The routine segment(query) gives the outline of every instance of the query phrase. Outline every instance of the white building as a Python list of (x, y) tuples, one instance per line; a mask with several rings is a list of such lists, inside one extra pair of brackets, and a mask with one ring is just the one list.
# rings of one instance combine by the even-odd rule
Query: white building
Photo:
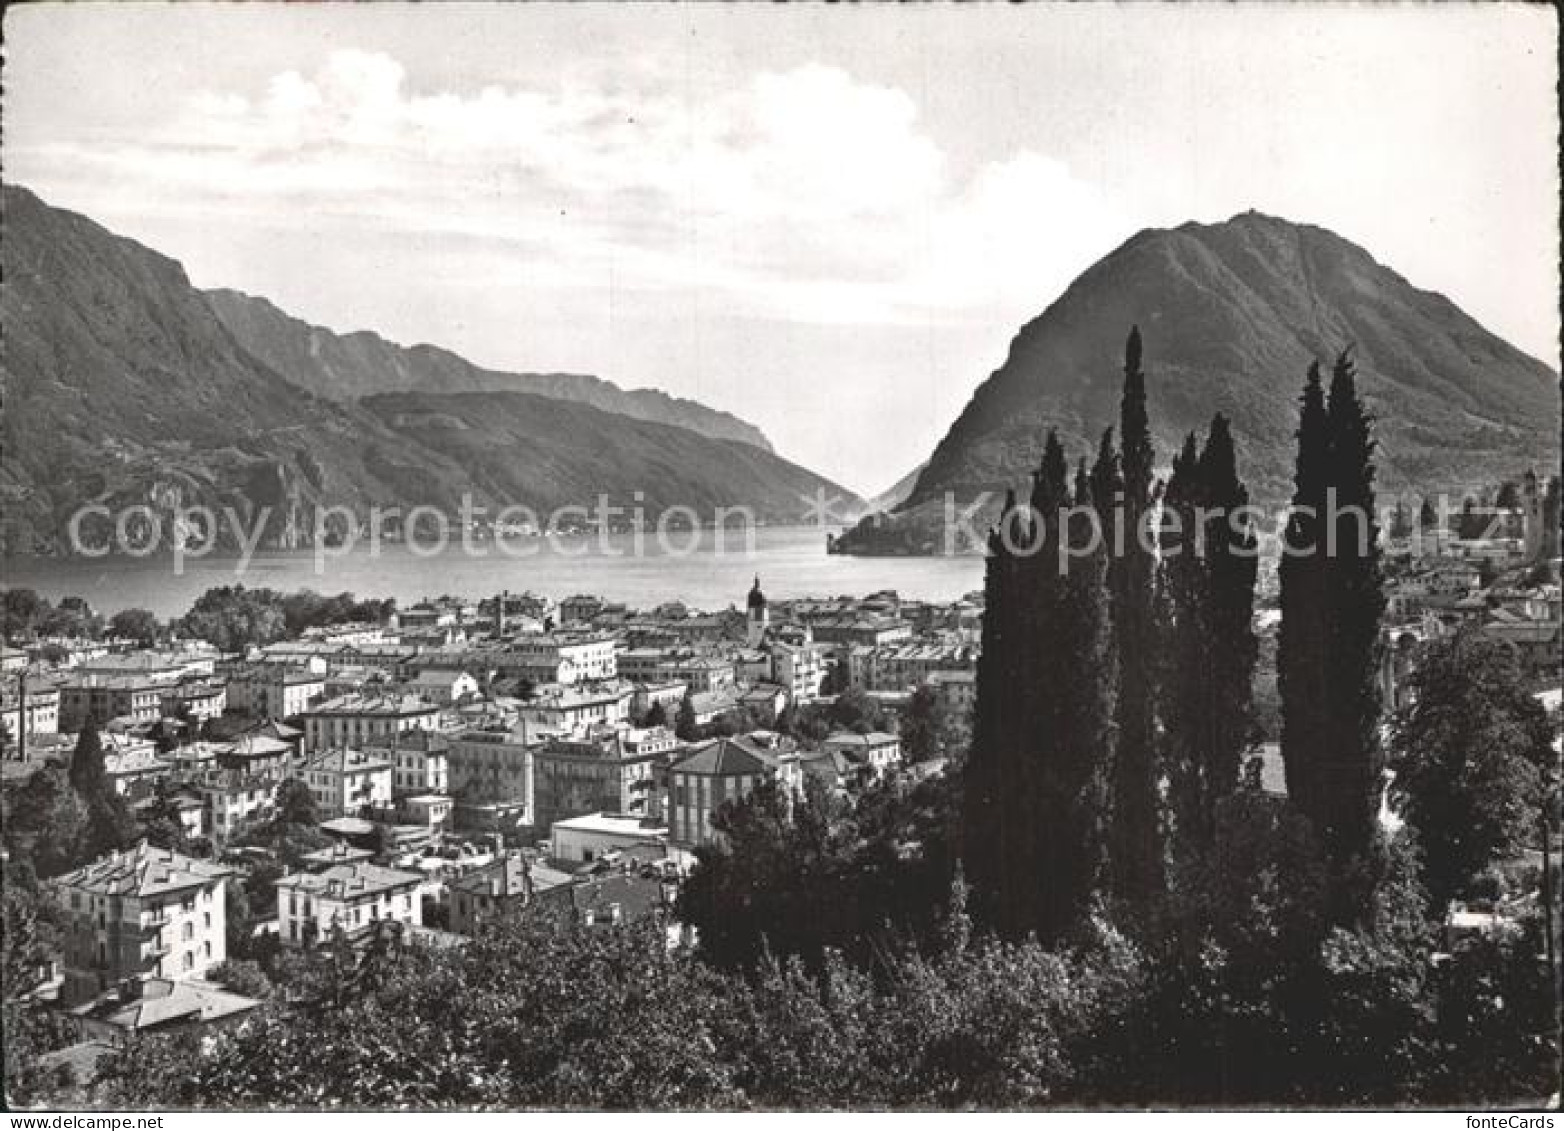
[(417, 696), (379, 696), (354, 694), (329, 700), (310, 709), (303, 716), (305, 733), (304, 748), (308, 751), (344, 746), (362, 747), (377, 740), (386, 740), (408, 731), (438, 729), (439, 708)]
[(477, 680), (466, 671), (426, 668), (418, 673), (409, 683), (409, 690), (430, 702), (441, 705), (448, 705), (478, 694), (480, 688)]
[(554, 822), (550, 833), (551, 856), (563, 861), (588, 862), (599, 859), (607, 852), (639, 847), (666, 849), (669, 831), (666, 824), (629, 815), (598, 812)]
[(864, 734), (842, 732), (830, 735), (822, 745), (825, 750), (841, 753), (860, 766), (868, 768), (877, 774), (882, 773), (900, 763), (901, 759), (900, 739), (897, 735), (881, 732), (871, 732)]
[(68, 920), (61, 934), (65, 974), (62, 998), (67, 1005), (90, 999), (128, 978), (191, 978), (224, 961), (226, 954), (225, 884), (230, 869), (142, 843), (130, 850), (112, 853), (49, 883)]
[(257, 718), (285, 719), (298, 717), (316, 700), (324, 695), (326, 684), (323, 663), (319, 665), (320, 670), (269, 662), (229, 675), (227, 699), (229, 707)]
[(340, 926), (350, 939), (384, 919), (410, 926), (422, 926), (422, 911), (419, 889), (425, 880), (421, 874), (393, 870), (366, 863), (339, 864), (317, 873), (297, 873), (283, 877), (276, 885), (279, 936), (285, 945), (300, 946), (329, 940), (334, 928)]
[(346, 816), (355, 816), (366, 807), (375, 810), (390, 808), (394, 797), (394, 773), (392, 764), (379, 755), (347, 747), (338, 747), (310, 754), (296, 767), (293, 776), (304, 782), (313, 796), (320, 818), (324, 821)]

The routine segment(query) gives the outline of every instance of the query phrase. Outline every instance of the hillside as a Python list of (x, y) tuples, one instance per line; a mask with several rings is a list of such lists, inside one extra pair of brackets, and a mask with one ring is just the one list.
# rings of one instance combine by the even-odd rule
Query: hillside
[(738, 441), (772, 452), (770, 442), (758, 428), (728, 413), (654, 389), (625, 390), (610, 382), (590, 375), (514, 373), (484, 369), (447, 350), (427, 344), (403, 347), (367, 330), (340, 335), (288, 315), (267, 300), (231, 290), (219, 289), (205, 292), (213, 310), (242, 346), (293, 382), (335, 401), (346, 402), (382, 393), (411, 392), (431, 393), (522, 392), (575, 402), (636, 419), (677, 426), (713, 438)]
[(539, 511), (574, 505), (594, 506), (601, 494), (617, 507), (643, 506), (649, 516), (675, 506), (694, 508), (703, 522), (710, 522), (715, 508), (743, 503), (774, 522), (805, 518), (808, 500), (820, 489), (853, 500), (852, 494), (804, 469), (745, 443), (700, 436), (670, 425), (634, 420), (571, 401), (515, 392), (440, 394), (398, 393), (367, 398), (360, 404), (384, 425), (463, 467), (473, 490), (492, 498), (525, 502)]
[(963, 506), (990, 491), (989, 517), (1007, 487), (1020, 484), (1035, 467), (1047, 427), (1057, 427), (1072, 456), (1092, 451), (1103, 427), (1116, 422), (1124, 337), (1134, 323), (1145, 337), (1148, 398), (1159, 460), (1165, 467), (1184, 432), (1204, 428), (1217, 410), (1231, 417), (1243, 473), (1257, 502), (1276, 507), (1289, 498), (1297, 399), (1308, 364), (1354, 342), (1361, 387), (1378, 418), (1380, 488), (1388, 491), (1463, 492), (1530, 466), (1553, 467), (1559, 462), (1559, 378), (1552, 370), (1493, 335), (1440, 294), (1418, 289), (1356, 245), (1324, 229), (1250, 212), (1223, 223), (1142, 231), (1082, 274), (1053, 305), (1017, 333), (1004, 364), (981, 385), (938, 446), (894, 520), (849, 531), (837, 544), (842, 552), (926, 552), (943, 543), (939, 528), (947, 491)]
[(880, 511), (889, 512), (895, 510), (910, 497), (916, 487), (919, 478), (927, 466), (926, 460), (901, 477), (891, 486), (884, 491), (868, 500), (867, 505), (871, 511)]
[[(763, 519), (784, 520), (803, 511), (796, 494), (823, 486), (832, 493), (850, 494), (758, 448), (544, 397), (497, 394), (489, 404), (508, 446), (480, 453), (434, 427), (316, 394), (291, 382), (241, 346), (178, 263), (76, 214), (51, 208), (25, 189), (7, 185), (3, 197), (5, 240), (0, 246), (4, 452), (0, 464), (0, 553), (69, 553), (69, 520), (83, 505), (147, 506), (166, 531), (179, 506), (229, 507), (248, 530), (266, 507), (262, 549), (311, 545), (322, 507), (343, 508), (344, 522), (364, 523), (371, 506), (432, 506), (455, 515), (465, 492), (488, 508), (516, 502), (546, 510), (568, 489), (587, 492), (572, 504), (591, 506), (599, 491), (657, 485), (656, 498), (701, 507), (713, 502), (752, 506)], [(417, 411), (461, 420), (475, 402), (460, 395), (424, 395)], [(223, 523), (222, 542), (231, 546), (232, 523)], [(504, 476), (490, 469), (497, 464), (514, 464)]]

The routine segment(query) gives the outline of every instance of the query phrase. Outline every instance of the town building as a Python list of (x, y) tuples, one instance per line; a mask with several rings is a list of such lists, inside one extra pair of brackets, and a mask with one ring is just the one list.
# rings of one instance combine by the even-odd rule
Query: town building
[(859, 766), (866, 768), (875, 774), (880, 774), (897, 766), (901, 760), (900, 738), (896, 735), (882, 732), (871, 732), (864, 734), (841, 732), (829, 736), (821, 745), (824, 749), (841, 753)]
[(7, 746), (20, 745), (25, 737), (59, 733), (60, 693), (55, 686), (36, 686), (30, 683), (14, 692), (9, 684), (0, 690), (0, 729), (7, 737)]
[(616, 642), (612, 636), (600, 633), (559, 631), (552, 633), (525, 634), (507, 638), (503, 652), (497, 654), (497, 670), (503, 675), (522, 678), (537, 684), (565, 684), (612, 679), (618, 674)]
[(326, 679), (323, 664), (320, 671), (278, 663), (266, 663), (228, 675), (227, 694), (229, 707), (258, 719), (290, 719), (299, 717), (316, 701), (325, 695)]
[(162, 697), (161, 710), (164, 716), (199, 723), (209, 719), (220, 717), (227, 709), (227, 689), (225, 681), (205, 677), (184, 679)]
[(529, 737), (527, 729), (523, 726), (461, 731), (450, 736), (448, 755), (448, 789), (463, 805), (505, 803), (521, 805), (529, 822), (534, 810), (534, 752), (541, 744), (541, 740)]
[(557, 860), (574, 863), (588, 863), (602, 859), (606, 854), (641, 848), (650, 848), (662, 855), (666, 854), (670, 830), (661, 822), (629, 814), (606, 812), (594, 812), (554, 822), (550, 832), (550, 856)]
[(116, 676), (74, 673), (59, 685), (58, 729), (68, 732), (80, 731), (90, 719), (101, 725), (113, 719), (123, 719), (135, 722), (154, 722), (162, 716), (162, 699), (176, 688), (175, 677), (154, 677), (138, 675)]
[(764, 782), (775, 780), (790, 792), (802, 787), (798, 753), (791, 743), (769, 736), (769, 741), (748, 737), (718, 738), (696, 745), (669, 767), (667, 816), (671, 842), (684, 846), (712, 844), (718, 837), (711, 823), (711, 815), (726, 802), (741, 800)]
[(976, 670), (943, 670), (931, 672), (926, 683), (933, 691), (938, 702), (945, 711), (964, 717), (970, 716), (976, 705)]
[(283, 877), (276, 884), (279, 936), (286, 946), (306, 946), (329, 940), (339, 926), (351, 941), (364, 935), (381, 921), (400, 923), (408, 927), (422, 926), (422, 908), (419, 890), (424, 881), (422, 874), (399, 871), (361, 862), (335, 865), (318, 872), (300, 872)]
[(340, 746), (360, 747), (378, 740), (386, 740), (408, 731), (438, 729), (440, 708), (416, 696), (346, 695), (315, 705), (303, 714), (305, 752)]
[(441, 705), (449, 705), (477, 695), (480, 690), (479, 682), (466, 671), (431, 668), (426, 668), (418, 672), (408, 683), (408, 690), (430, 702)]
[(154, 789), (157, 782), (170, 774), (173, 766), (159, 755), (155, 744), (151, 741), (104, 732), (101, 738), (104, 755), (104, 767), (105, 777), (119, 795), (133, 800), (148, 796)]
[(218, 845), (226, 843), (246, 825), (261, 822), (270, 816), (276, 796), (277, 781), (270, 777), (250, 775), (238, 770), (222, 769), (206, 774), (192, 784), (203, 805), (208, 833)]
[(64, 977), (61, 1001), (70, 1006), (94, 997), (128, 979), (195, 977), (226, 958), (225, 881), (232, 874), (228, 868), (142, 843), (129, 850), (117, 851), (49, 882), (67, 920), (62, 936)]
[(528, 905), (547, 892), (569, 886), (571, 876), (531, 861), (521, 852), (510, 852), (449, 882), (449, 929), (454, 933), (474, 938), (485, 924)]
[(807, 703), (819, 697), (828, 668), (825, 651), (813, 643), (794, 644), (776, 640), (768, 649), (771, 660), (771, 682), (783, 688), (793, 703)]
[(260, 1001), (199, 980), (179, 980), (159, 977), (143, 979), (132, 979), (109, 989), (105, 994), (68, 1011), (80, 1040), (105, 1042), (114, 1047), (123, 1047), (138, 1038), (194, 1031), (213, 1032), (240, 1024), (260, 1006)]
[(393, 793), (396, 798), (425, 794), (445, 794), (450, 790), (449, 753), (454, 739), (449, 735), (440, 731), (416, 730), (395, 735), (389, 742), (373, 742), (365, 745), (365, 750), (391, 763), (393, 771)]
[(574, 732), (600, 725), (612, 725), (629, 720), (635, 687), (627, 681), (614, 679), (589, 683), (558, 684), (538, 688), (532, 697), (522, 701), (518, 711), (522, 719), (543, 729), (564, 733)]
[(620, 729), (599, 731), (585, 738), (549, 740), (534, 753), (535, 826), (539, 833), (547, 832), (554, 821), (600, 811), (629, 814), (638, 818), (655, 815), (658, 803), (655, 793), (655, 771), (678, 747), (677, 739), (667, 727), (655, 727), (642, 730)]
[(218, 767), (236, 770), (247, 776), (279, 781), (286, 777), (295, 751), (293, 745), (282, 739), (258, 731), (245, 734), (218, 749), (216, 761)]
[(748, 648), (759, 648), (770, 627), (769, 606), (760, 586), (758, 574), (746, 599), (746, 624), (745, 643)]
[(292, 776), (304, 782), (310, 791), (321, 819), (326, 820), (357, 815), (364, 811), (379, 811), (389, 809), (393, 802), (394, 771), (391, 763), (379, 755), (348, 747), (334, 747), (307, 755), (295, 768)]

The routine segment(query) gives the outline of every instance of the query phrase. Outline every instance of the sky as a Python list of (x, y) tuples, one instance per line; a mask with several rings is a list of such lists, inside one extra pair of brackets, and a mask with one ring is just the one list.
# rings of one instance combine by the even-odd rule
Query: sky
[(1441, 291), (1513, 344), (1558, 367), (1556, 24), (1547, 5), (982, 5), (978, 6), (81, 4), (8, 8), (0, 153), (5, 177), (182, 261), (195, 285), (260, 293), (295, 315), (339, 331), (371, 329), (404, 344), (432, 341), (499, 370), (591, 372), (628, 387), (656, 387), (737, 413), (762, 427), (782, 454), (867, 495), (882, 490), (927, 456), (1026, 321), (1042, 312), (1080, 272), (1141, 228), (1220, 220), (1250, 208), (1335, 229), (1422, 287)]

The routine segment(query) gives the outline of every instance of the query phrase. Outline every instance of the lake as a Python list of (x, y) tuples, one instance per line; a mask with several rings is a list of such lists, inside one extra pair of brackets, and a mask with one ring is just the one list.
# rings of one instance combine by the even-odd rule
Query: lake
[(401, 543), (381, 545), (377, 554), (363, 544), (348, 552), (327, 551), (318, 562), (314, 549), (256, 554), (241, 571), (238, 557), (187, 558), (178, 573), (169, 556), (50, 559), (6, 558), (0, 565), (5, 587), (30, 587), (52, 600), (79, 594), (104, 616), (128, 607), (143, 607), (164, 618), (182, 615), (208, 587), (237, 584), (287, 591), (309, 588), (324, 593), (350, 591), (361, 597), (393, 597), (404, 607), (423, 597), (447, 593), (472, 598), (529, 590), (557, 599), (584, 592), (645, 609), (676, 598), (699, 610), (741, 606), (756, 574), (770, 599), (860, 594), (889, 588), (913, 600), (950, 601), (982, 586), (983, 563), (980, 557), (873, 558), (828, 555), (819, 526), (755, 528), (752, 553), (741, 532), (704, 530), (680, 535), (674, 548), (660, 549), (652, 535), (644, 537), (639, 555), (632, 533), (474, 543), (469, 553), (456, 544), (434, 556), (422, 556)]

